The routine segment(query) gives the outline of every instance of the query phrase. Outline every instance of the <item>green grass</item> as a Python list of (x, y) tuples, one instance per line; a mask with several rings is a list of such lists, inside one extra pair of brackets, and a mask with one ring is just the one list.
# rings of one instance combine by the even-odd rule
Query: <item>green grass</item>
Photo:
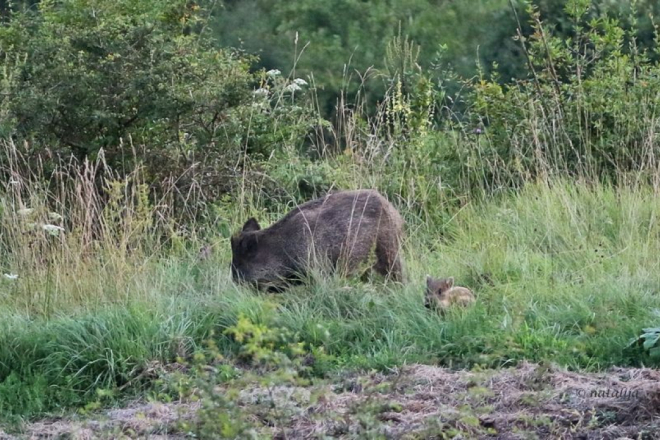
[[(660, 286), (660, 225), (657, 220), (660, 200), (650, 188), (624, 188), (559, 182), (550, 186), (530, 185), (518, 194), (502, 194), (499, 198), (464, 207), (445, 225), (410, 225), (405, 258), (410, 282), (402, 288), (335, 278), (316, 277), (315, 283), (277, 295), (259, 294), (233, 286), (227, 270), (230, 245), (221, 240), (212, 259), (198, 264), (185, 257), (155, 259), (126, 275), (121, 294), (113, 296), (104, 291), (113, 281), (111, 272), (101, 270), (96, 280), (87, 284), (89, 300), (73, 303), (66, 294), (53, 297), (49, 314), (34, 314), (18, 296), (30, 294), (26, 285), (41, 285), (27, 274), (12, 282), (4, 280), (0, 288), (0, 412), (5, 418), (28, 417), (84, 405), (96, 398), (96, 389), (122, 389), (115, 397), (135, 396), (150, 386), (150, 376), (144, 373), (155, 360), (161, 365), (192, 354), (213, 331), (223, 353), (231, 358), (239, 347), (221, 333), (243, 314), (255, 322), (285, 328), (297, 334), (301, 340), (323, 348), (333, 357), (329, 369), (382, 368), (415, 361), (458, 367), (502, 366), (524, 360), (556, 362), (577, 369), (600, 369), (613, 365), (651, 365), (651, 360), (643, 352), (625, 349), (627, 342), (645, 327), (660, 324), (658, 301)], [(455, 277), (458, 284), (471, 287), (479, 298), (474, 308), (455, 311), (443, 319), (423, 307), (424, 274)], [(99, 303), (92, 300), (97, 293), (105, 299)]]

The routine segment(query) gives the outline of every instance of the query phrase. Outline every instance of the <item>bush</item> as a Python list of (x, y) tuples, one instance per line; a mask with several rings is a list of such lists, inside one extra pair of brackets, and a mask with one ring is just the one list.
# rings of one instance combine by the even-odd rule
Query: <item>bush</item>
[(271, 101), (252, 91), (260, 85), (263, 91), (273, 79), (261, 72), (250, 73), (251, 58), (227, 49), (215, 49), (205, 30), (206, 20), (202, 8), (190, 2), (153, 0), (105, 2), (98, 0), (66, 0), (61, 2), (41, 1), (37, 11), (16, 12), (0, 30), (0, 56), (5, 66), (0, 78), (0, 138), (12, 137), (19, 146), (27, 139), (25, 155), (34, 163), (38, 160), (46, 163), (48, 172), (54, 169), (58, 158), (68, 159), (71, 154), (79, 160), (101, 158), (109, 168), (128, 173), (139, 163), (144, 163), (147, 181), (159, 183), (171, 175), (177, 178), (177, 186), (183, 194), (202, 189), (204, 194), (214, 198), (229, 191), (236, 182), (243, 154), (265, 156), (289, 143), (296, 143), (309, 128), (306, 109), (287, 97), (287, 80), (277, 82), (279, 93)]
[(486, 125), (485, 135), (476, 142), (462, 143), (464, 163), (460, 165), (477, 180), (491, 188), (517, 186), (529, 179), (555, 174), (614, 179), (622, 174), (639, 169), (655, 169), (658, 164), (658, 139), (656, 131), (658, 104), (656, 97), (660, 91), (659, 68), (654, 50), (637, 47), (635, 27), (626, 31), (619, 21), (605, 16), (588, 19), (588, 11), (595, 6), (588, 0), (572, 0), (565, 7), (571, 19), (572, 37), (560, 37), (543, 23), (537, 9), (530, 6), (531, 23), (534, 33), (528, 38), (520, 37), (520, 43), (525, 50), (528, 61), (525, 78), (506, 86), (499, 85), (496, 77), (478, 80), (472, 87), (470, 116), (472, 126)]

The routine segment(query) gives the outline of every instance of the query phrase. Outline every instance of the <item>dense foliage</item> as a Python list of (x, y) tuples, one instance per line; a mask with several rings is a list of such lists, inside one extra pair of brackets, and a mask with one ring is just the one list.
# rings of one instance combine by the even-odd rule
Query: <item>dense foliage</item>
[[(0, 28), (0, 56), (4, 66), (0, 83), (0, 137), (6, 140), (11, 136), (20, 147), (27, 141), (25, 154), (51, 165), (72, 155), (79, 160), (95, 160), (101, 152), (104, 163), (115, 169), (132, 172), (136, 160), (146, 166), (148, 179), (157, 183), (168, 177), (179, 177), (190, 169), (189, 175), (179, 182), (179, 190), (189, 190), (192, 180), (220, 194), (228, 191), (236, 181), (236, 166), (242, 153), (266, 156), (287, 141), (296, 142), (308, 127), (299, 128), (298, 121), (305, 118), (303, 109), (281, 102), (271, 107), (269, 100), (251, 93), (260, 83), (265, 86), (269, 79), (262, 74), (249, 72), (250, 59), (227, 49), (214, 48), (205, 30), (206, 13), (200, 6), (184, 1), (102, 1), (68, 0), (63, 2), (41, 1), (38, 6), (13, 15), (7, 24)], [(279, 111), (276, 119), (269, 113), (286, 105), (289, 111)]]
[[(333, 115), (340, 93), (345, 92), (350, 102), (358, 91), (368, 93), (373, 104), (391, 84), (387, 78), (377, 78), (386, 68), (386, 42), (399, 35), (406, 35), (421, 48), (419, 63), (423, 68), (449, 66), (465, 78), (478, 75), (478, 66), (487, 74), (497, 73), (500, 84), (526, 77), (525, 66), (527, 62), (521, 43), (513, 39), (519, 26), (526, 37), (535, 32), (529, 20), (528, 5), (533, 2), (547, 24), (559, 38), (566, 38), (574, 36), (574, 21), (566, 0), (489, 0), (476, 2), (441, 0), (399, 0), (377, 1), (343, 0), (324, 2), (305, 0), (282, 2), (271, 0), (224, 0), (211, 24), (221, 44), (240, 48), (259, 55), (258, 65), (288, 71), (295, 60), (297, 74), (313, 74), (318, 86), (321, 109), (327, 117)], [(627, 29), (633, 27), (639, 30), (636, 36), (639, 46), (649, 48), (653, 43), (653, 28), (652, 15), (660, 13), (660, 5), (653, 0), (599, 1), (585, 12), (587, 20), (605, 16), (623, 16), (622, 25)], [(636, 7), (629, 16), (631, 3)], [(372, 78), (364, 87), (365, 78)]]
[(487, 140), (479, 145), (478, 155), (471, 158), (482, 165), (478, 168), (486, 171), (483, 177), (490, 185), (519, 186), (531, 177), (558, 174), (614, 178), (631, 171), (657, 169), (660, 144), (656, 129), (659, 106), (656, 98), (660, 92), (657, 40), (656, 34), (650, 49), (639, 43), (636, 28), (625, 30), (617, 20), (605, 16), (591, 17), (590, 1), (576, 0), (568, 2), (566, 9), (571, 22), (571, 36), (566, 38), (554, 33), (544, 25), (538, 8), (530, 8), (534, 33), (527, 38), (520, 38), (528, 58), (524, 78), (502, 86), (497, 83), (496, 78), (475, 83), (472, 113), (473, 121), (486, 126)]
[[(440, 201), (446, 188), (462, 198), (476, 189), (518, 186), (531, 177), (548, 174), (587, 172), (597, 175), (654, 167), (657, 59), (651, 15), (658, 5), (647, 1), (618, 3), (585, 0), (522, 2), (491, 0), (472, 7), (463, 2), (366, 2), (349, 0), (328, 4), (305, 1), (189, 2), (68, 0), (17, 3), (12, 11), (3, 4), (5, 23), (0, 29), (0, 55), (4, 64), (0, 86), (0, 138), (12, 140), (33, 163), (38, 158), (49, 171), (72, 154), (78, 160), (98, 158), (115, 170), (128, 173), (141, 163), (153, 188), (161, 194), (174, 185), (179, 198), (215, 201), (249, 183), (264, 192), (266, 201), (302, 200), (347, 182), (346, 164), (374, 166), (391, 178), (376, 183), (391, 196), (399, 196), (419, 213)], [(431, 202), (419, 207), (419, 194)]]

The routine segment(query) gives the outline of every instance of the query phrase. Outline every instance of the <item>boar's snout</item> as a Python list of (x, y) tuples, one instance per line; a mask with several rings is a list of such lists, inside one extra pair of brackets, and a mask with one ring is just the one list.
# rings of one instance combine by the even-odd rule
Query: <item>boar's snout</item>
[(240, 284), (244, 284), (248, 282), (246, 275), (244, 271), (240, 270), (238, 266), (233, 263), (231, 265), (231, 274), (233, 281)]
[(257, 288), (260, 280), (258, 272), (257, 273), (248, 265), (241, 263), (237, 264), (232, 262), (231, 267), (231, 276), (234, 282), (238, 284), (245, 285), (251, 285)]

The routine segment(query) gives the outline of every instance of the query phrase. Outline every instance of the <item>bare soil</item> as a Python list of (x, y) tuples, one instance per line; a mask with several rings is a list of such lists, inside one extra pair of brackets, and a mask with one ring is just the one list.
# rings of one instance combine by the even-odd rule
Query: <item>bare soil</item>
[[(387, 374), (350, 375), (309, 387), (278, 387), (266, 389), (256, 384), (241, 391), (238, 398), (240, 406), (251, 414), (260, 431), (274, 438), (300, 439), (317, 438), (380, 438), (403, 439), (449, 438), (480, 439), (660, 439), (660, 370), (615, 368), (605, 373), (578, 373), (524, 362), (515, 368), (477, 371), (456, 371), (427, 365), (411, 365)], [(137, 403), (125, 409), (106, 411), (88, 419), (45, 420), (26, 425), (21, 434), (8, 435), (0, 429), (0, 439), (56, 439), (137, 438), (170, 439), (187, 438), (177, 423), (183, 420), (193, 421), (200, 405), (193, 403)], [(265, 412), (263, 401), (274, 401), (280, 417), (276, 422)]]

